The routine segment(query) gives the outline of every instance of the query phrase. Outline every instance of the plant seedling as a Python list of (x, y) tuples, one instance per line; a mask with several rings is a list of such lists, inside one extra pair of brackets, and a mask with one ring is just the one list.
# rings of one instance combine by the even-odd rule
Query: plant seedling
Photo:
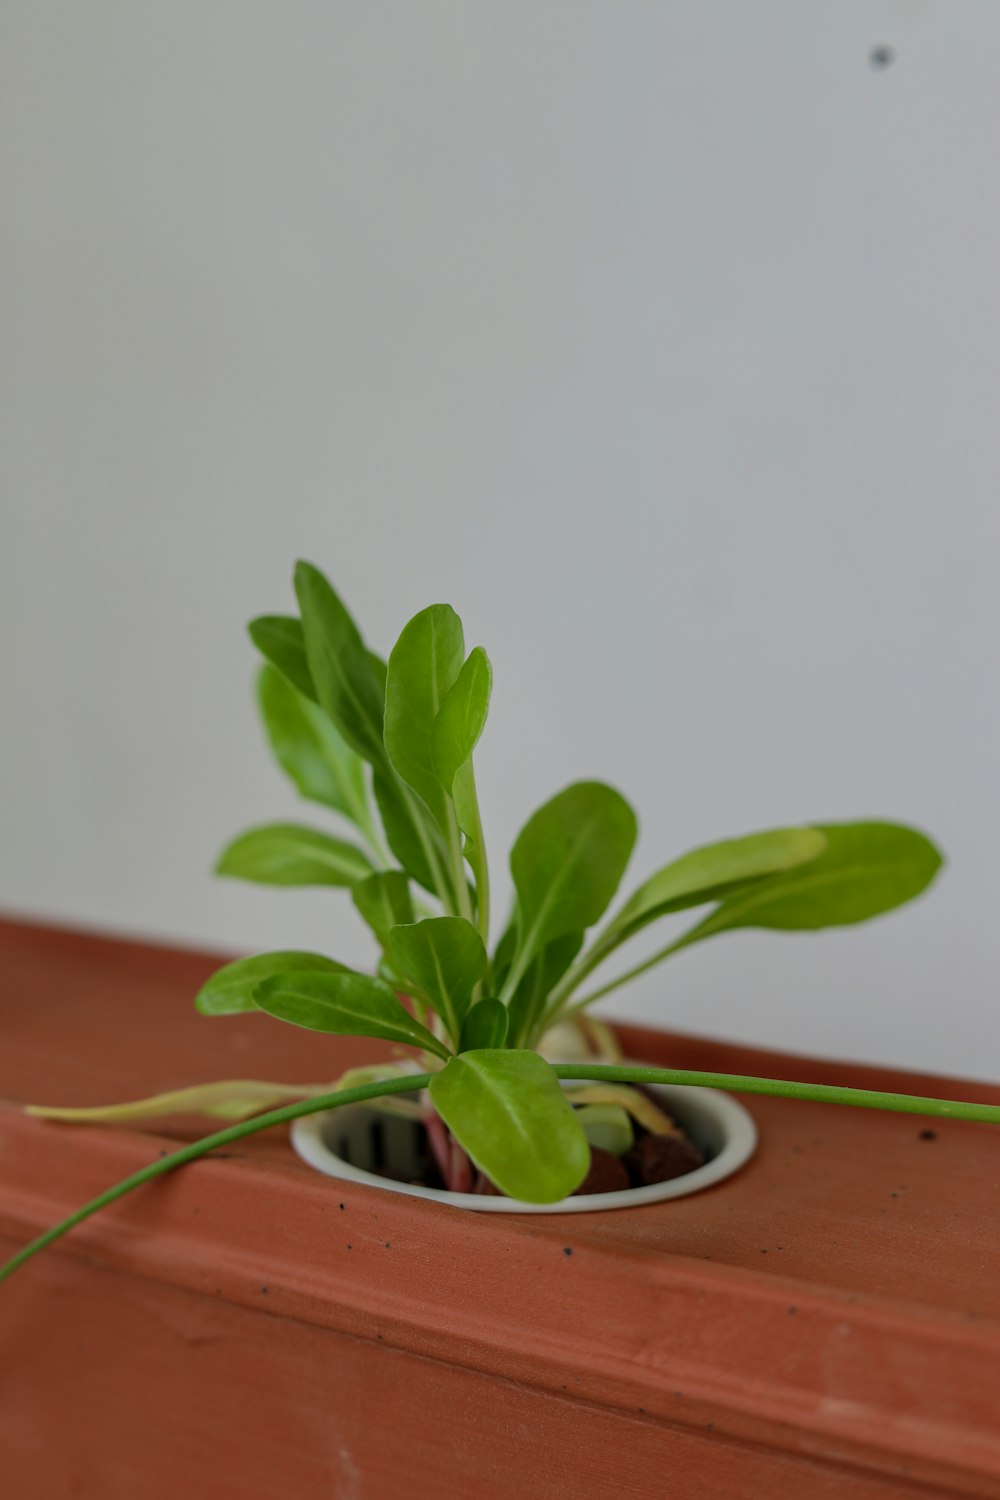
[[(404, 1094), (422, 1094), (472, 1165), (503, 1193), (531, 1203), (555, 1203), (575, 1191), (589, 1171), (590, 1143), (624, 1151), (633, 1130), (622, 1084), (681, 1083), (898, 1111), (1000, 1122), (1000, 1107), (783, 1081), (595, 1062), (551, 1064), (539, 1050), (553, 1026), (580, 1017), (593, 1002), (686, 948), (740, 928), (798, 931), (854, 925), (918, 897), (936, 876), (942, 858), (929, 838), (912, 827), (879, 821), (791, 826), (705, 845), (668, 862), (609, 912), (633, 852), (638, 819), (623, 795), (602, 781), (576, 781), (533, 812), (510, 850), (515, 905), (496, 942), (491, 944), (490, 879), (473, 763), (491, 701), (491, 666), (482, 647), (466, 652), (462, 623), (450, 605), (430, 605), (407, 623), (386, 662), (369, 649), (340, 597), (318, 569), (301, 562), (294, 573), (299, 614), (257, 618), (248, 629), (264, 660), (257, 683), (260, 713), (274, 757), (302, 796), (336, 815), (336, 833), (286, 821), (253, 827), (230, 843), (217, 862), (219, 874), (274, 885), (343, 887), (373, 934), (378, 955), (376, 974), (358, 972), (328, 956), (301, 951), (274, 951), (229, 963), (212, 976), (194, 1002), (207, 1017), (257, 1011), (318, 1033), (371, 1037), (396, 1044), (402, 1059), (351, 1072), (336, 1086), (226, 1081), (101, 1110), (31, 1109), (47, 1118), (127, 1123), (194, 1109), (229, 1124), (120, 1182), (24, 1249), (0, 1273), (0, 1279), (84, 1218), (146, 1181), (243, 1136), (310, 1113), (377, 1098), (400, 1110)], [(699, 913), (691, 926), (636, 965), (602, 982), (591, 977), (648, 926), (687, 910)], [(561, 1080), (600, 1083), (569, 1102)]]

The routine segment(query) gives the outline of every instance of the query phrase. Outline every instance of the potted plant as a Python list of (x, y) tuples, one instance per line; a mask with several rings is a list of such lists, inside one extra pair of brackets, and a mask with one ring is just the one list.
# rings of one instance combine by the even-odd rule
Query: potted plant
[[(3, 1277), (74, 1225), (138, 1185), (250, 1133), (372, 1102), (402, 1132), (403, 1174), (427, 1180), (403, 1183), (470, 1207), (573, 1209), (609, 1205), (607, 1193), (664, 1196), (711, 1181), (741, 1113), (710, 1111), (705, 1091), (725, 1089), (956, 1118), (1000, 1121), (1000, 1106), (736, 1075), (653, 1068), (610, 1057), (607, 1033), (585, 1021), (592, 1002), (685, 948), (738, 927), (801, 930), (859, 923), (923, 893), (942, 863), (932, 841), (913, 828), (883, 821), (789, 827), (707, 845), (676, 858), (643, 883), (608, 917), (636, 841), (637, 817), (620, 793), (599, 781), (575, 782), (530, 816), (510, 851), (516, 907), (492, 943), (489, 869), (472, 761), (489, 709), (492, 669), (481, 647), (466, 653), (461, 621), (449, 605), (431, 605), (406, 624), (386, 664), (368, 648), (339, 596), (319, 571), (303, 562), (294, 574), (300, 616), (264, 616), (250, 623), (250, 635), (265, 659), (258, 684), (260, 710), (275, 757), (301, 793), (354, 825), (351, 839), (288, 822), (252, 828), (226, 847), (217, 869), (224, 875), (278, 885), (328, 885), (347, 889), (378, 944), (378, 972), (366, 975), (317, 953), (281, 951), (241, 959), (218, 970), (196, 996), (199, 1011), (214, 1017), (257, 1011), (320, 1033), (378, 1038), (400, 1048), (399, 1060), (353, 1071), (331, 1087), (228, 1081), (97, 1111), (34, 1107), (33, 1113), (58, 1119), (130, 1122), (193, 1109), (233, 1123), (143, 1167), (28, 1245), (0, 1272)], [(603, 983), (591, 977), (637, 934), (667, 915), (706, 908), (695, 924), (635, 967)], [(298, 1149), (325, 1170), (351, 1175), (325, 1133), (298, 1126)], [(566, 1026), (590, 1040), (591, 1056), (565, 1055)], [(754, 1148), (746, 1129), (727, 1160), (733, 1170)], [(353, 1134), (371, 1139), (371, 1119), (363, 1116)], [(684, 1100), (696, 1100), (692, 1125)]]

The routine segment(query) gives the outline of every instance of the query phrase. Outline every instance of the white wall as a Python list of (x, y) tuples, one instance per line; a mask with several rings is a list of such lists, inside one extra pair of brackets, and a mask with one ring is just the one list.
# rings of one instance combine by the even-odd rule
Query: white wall
[[(637, 875), (695, 842), (790, 820), (882, 815), (920, 822), (947, 848), (951, 867), (928, 899), (871, 927), (814, 937), (744, 933), (687, 953), (608, 1007), (706, 1033), (983, 1075), (997, 1074), (997, 462), (1000, 7), (988, 0), (932, 4), (571, 0), (515, 3), (271, 0), (7, 0), (0, 11), (2, 201), (2, 904), (13, 910), (224, 947), (324, 946), (362, 964), (370, 949), (341, 895), (272, 892), (214, 881), (207, 872), (220, 843), (246, 823), (304, 812), (267, 762), (252, 712), (246, 618), (290, 603), (289, 568), (299, 554), (326, 566), (379, 646), (423, 603), (448, 598), (493, 657), (498, 685), (479, 772), (496, 863), (528, 810), (571, 778), (603, 776), (627, 791), (643, 815)], [(891, 67), (870, 65), (877, 44), (895, 49)]]

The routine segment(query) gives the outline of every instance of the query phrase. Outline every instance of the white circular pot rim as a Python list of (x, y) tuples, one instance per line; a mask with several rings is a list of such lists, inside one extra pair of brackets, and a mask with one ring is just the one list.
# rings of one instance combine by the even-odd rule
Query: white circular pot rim
[(725, 1092), (697, 1086), (653, 1085), (654, 1090), (683, 1114), (686, 1109), (712, 1121), (723, 1132), (724, 1144), (718, 1154), (699, 1168), (669, 1181), (607, 1193), (583, 1195), (543, 1204), (490, 1195), (454, 1192), (388, 1179), (344, 1161), (328, 1146), (323, 1136), (323, 1124), (333, 1112), (321, 1112), (292, 1121), (291, 1142), (300, 1158), (323, 1175), (478, 1212), (533, 1214), (585, 1213), (635, 1207), (690, 1195), (713, 1186), (737, 1172), (754, 1154), (758, 1137), (755, 1121), (742, 1104)]

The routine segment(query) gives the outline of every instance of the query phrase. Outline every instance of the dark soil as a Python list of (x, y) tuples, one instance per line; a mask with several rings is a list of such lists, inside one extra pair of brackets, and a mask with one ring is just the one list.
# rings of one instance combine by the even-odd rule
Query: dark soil
[[(653, 1134), (636, 1125), (636, 1138), (631, 1148), (620, 1158), (598, 1148), (592, 1148), (590, 1170), (574, 1196), (620, 1191), (667, 1181), (689, 1173), (704, 1164), (705, 1158), (702, 1152), (678, 1126), (675, 1134)], [(374, 1162), (367, 1168), (388, 1179), (405, 1182), (445, 1191), (446, 1185), (424, 1126), (415, 1124), (408, 1169), (385, 1159), (380, 1122), (376, 1119), (373, 1123)], [(471, 1190), (477, 1194), (499, 1196), (499, 1190), (483, 1173), (477, 1173)]]

